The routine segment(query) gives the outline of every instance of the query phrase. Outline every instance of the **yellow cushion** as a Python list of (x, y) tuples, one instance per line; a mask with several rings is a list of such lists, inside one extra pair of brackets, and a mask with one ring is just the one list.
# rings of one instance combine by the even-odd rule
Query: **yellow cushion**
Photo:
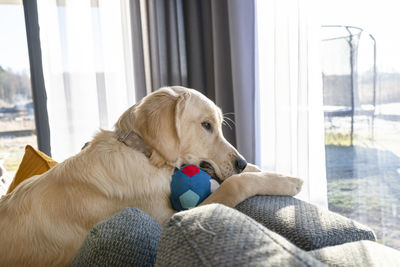
[(42, 152), (35, 150), (31, 145), (27, 145), (25, 149), (25, 153), (19, 167), (13, 180), (10, 185), (7, 193), (11, 192), (23, 181), (35, 175), (41, 174), (45, 172), (54, 166), (58, 163)]

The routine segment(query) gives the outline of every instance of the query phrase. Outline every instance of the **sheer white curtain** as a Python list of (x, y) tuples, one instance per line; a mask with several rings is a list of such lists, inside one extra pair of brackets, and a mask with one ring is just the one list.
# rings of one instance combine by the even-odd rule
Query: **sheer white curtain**
[(80, 151), (81, 147), (101, 128), (110, 129), (125, 109), (136, 101), (133, 80), (133, 69), (130, 38), (129, 1), (101, 0), (38, 0), (38, 10), (44, 74), (47, 93), (52, 155), (55, 159), (60, 161)]
[(300, 177), (305, 180), (303, 189), (298, 198), (327, 208), (327, 189), (325, 164), (323, 102), (322, 80), (318, 53), (320, 40), (318, 17), (312, 13), (318, 1), (297, 0), (258, 0), (256, 10), (257, 33), (258, 83), (258, 105), (256, 113), (258, 115), (258, 145), (259, 151), (258, 160), (263, 169), (276, 172)]

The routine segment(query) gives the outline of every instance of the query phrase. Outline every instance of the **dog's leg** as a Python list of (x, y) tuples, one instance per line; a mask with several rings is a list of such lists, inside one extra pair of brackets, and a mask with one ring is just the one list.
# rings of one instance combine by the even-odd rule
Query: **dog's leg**
[(261, 172), (262, 170), (257, 166), (253, 164), (249, 163), (248, 163), (246, 167), (243, 171), (244, 172)]
[(259, 195), (284, 195), (293, 196), (300, 192), (303, 183), (302, 179), (265, 172), (249, 172), (235, 175), (230, 177), (222, 183), (220, 187), (200, 204), (203, 205), (214, 203), (219, 203), (230, 207), (234, 207), (244, 200), (252, 196)]

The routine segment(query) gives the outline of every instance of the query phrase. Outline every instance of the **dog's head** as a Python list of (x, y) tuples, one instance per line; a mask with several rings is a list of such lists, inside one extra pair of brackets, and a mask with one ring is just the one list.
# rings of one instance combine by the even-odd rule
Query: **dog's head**
[(210, 100), (200, 93), (194, 90), (176, 86), (162, 88), (144, 98), (134, 106), (129, 109), (122, 115), (117, 123), (116, 128), (125, 132), (133, 131), (139, 134), (153, 150), (151, 158), (152, 163), (158, 166), (166, 164), (179, 168), (181, 164), (194, 164), (201, 167), (221, 180), (223, 180), (236, 173), (240, 173), (245, 168), (247, 163), (234, 147), (224, 138), (222, 131), (223, 116), (221, 110)]

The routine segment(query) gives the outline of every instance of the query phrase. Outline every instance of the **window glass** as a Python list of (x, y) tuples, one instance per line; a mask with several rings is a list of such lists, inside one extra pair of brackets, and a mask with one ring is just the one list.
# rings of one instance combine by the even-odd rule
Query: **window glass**
[(129, 1), (84, 1), (74, 0), (58, 1), (38, 0), (38, 14), (44, 79), (47, 96), (47, 106), (49, 121), (52, 158), (59, 162), (79, 152), (83, 145), (90, 140), (98, 132), (100, 128), (110, 130), (119, 117), (127, 108), (135, 103), (132, 54), (130, 30)]
[(37, 142), (35, 131), (35, 125), (30, 78), (28, 53), (26, 37), (24, 14), (22, 1), (0, 1), (0, 195), (4, 195), (18, 167), (24, 153), (24, 147), (29, 144), (36, 148)]
[(329, 209), (372, 227), (376, 234), (379, 242), (400, 249), (400, 60), (400, 36), (396, 33), (400, 24), (400, 18), (397, 13), (400, 7), (398, 1), (340, 1), (326, 1), (322, 14), (323, 20), (321, 48), (324, 96), (325, 134), (326, 160)]

